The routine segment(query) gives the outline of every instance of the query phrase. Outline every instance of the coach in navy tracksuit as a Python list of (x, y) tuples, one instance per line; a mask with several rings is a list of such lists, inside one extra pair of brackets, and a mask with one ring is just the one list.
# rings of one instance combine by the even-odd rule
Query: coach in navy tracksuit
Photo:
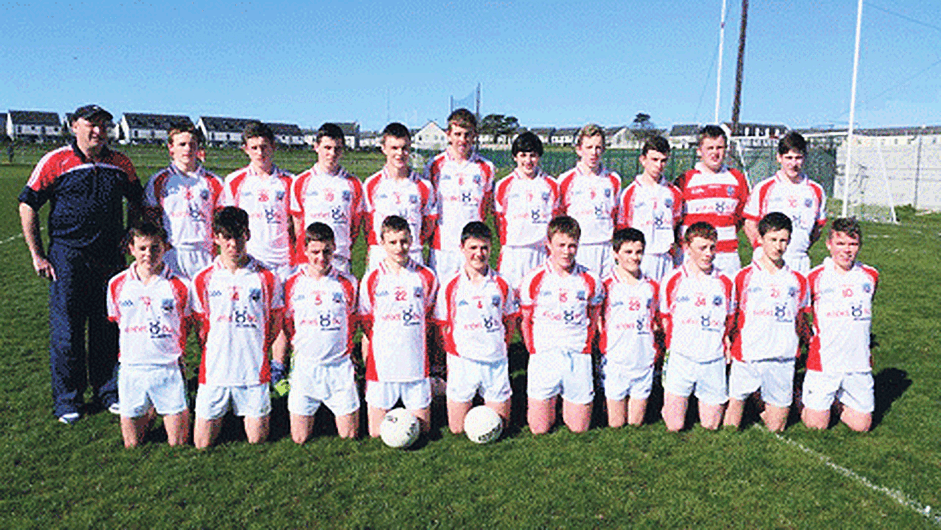
[[(117, 361), (118, 332), (116, 326), (107, 320), (105, 298), (108, 279), (122, 268), (124, 263), (120, 242), (124, 232), (124, 198), (128, 200), (128, 218), (135, 221), (139, 214), (142, 188), (132, 163), (127, 157), (107, 148), (107, 126), (113, 115), (96, 105), (87, 105), (77, 109), (72, 118), (71, 127), (75, 137), (71, 144), (47, 153), (37, 164), (19, 198), (19, 211), (24, 235), (37, 275), (51, 280), (49, 304), (50, 332), (50, 360), (55, 416), (64, 423), (72, 423), (80, 418), (86, 384), (90, 382), (97, 402), (109, 409), (118, 402), (115, 369)], [(50, 242), (48, 255), (44, 252), (39, 230), (38, 211), (47, 201), (50, 205), (48, 224)], [(86, 370), (85, 322), (88, 326), (87, 375)]]

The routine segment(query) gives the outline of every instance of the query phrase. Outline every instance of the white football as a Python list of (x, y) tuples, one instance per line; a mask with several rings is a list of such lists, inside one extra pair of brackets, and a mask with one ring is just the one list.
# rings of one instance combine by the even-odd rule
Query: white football
[(413, 444), (418, 438), (420, 434), (420, 424), (418, 419), (404, 408), (396, 408), (388, 412), (384, 417), (380, 425), (380, 436), (383, 442), (388, 446), (394, 448), (406, 448)]
[(478, 406), (471, 409), (465, 417), (464, 424), (464, 429), (467, 436), (473, 443), (484, 444), (493, 441), (499, 438), (502, 432), (503, 424), (502, 418), (493, 410), (484, 406)]

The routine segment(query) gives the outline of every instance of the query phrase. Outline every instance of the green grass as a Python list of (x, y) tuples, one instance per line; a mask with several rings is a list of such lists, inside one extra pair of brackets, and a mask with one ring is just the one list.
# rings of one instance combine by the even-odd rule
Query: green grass
[[(108, 413), (91, 414), (71, 428), (56, 423), (50, 413), (48, 359), (47, 284), (33, 274), (19, 231), (15, 200), (40, 152), (17, 152), (18, 165), (0, 164), (0, 192), (8, 208), (0, 220), (0, 280), (4, 293), (0, 311), (0, 351), (6, 366), (0, 384), (0, 528), (171, 527), (406, 527), (678, 527), (889, 528), (932, 527), (935, 522), (825, 465), (820, 459), (776, 438), (752, 422), (741, 432), (707, 432), (697, 427), (679, 434), (669, 434), (654, 414), (645, 426), (615, 430), (597, 427), (579, 436), (563, 428), (535, 439), (517, 425), (500, 442), (482, 447), (448, 433), (439, 416), (432, 437), (410, 451), (393, 451), (375, 440), (341, 441), (326, 429), (305, 446), (296, 446), (287, 435), (284, 402), (276, 403), (272, 441), (256, 447), (245, 443), (235, 423), (225, 430), (221, 444), (202, 453), (191, 447), (169, 448), (158, 429), (138, 450), (123, 450), (117, 419)], [(936, 280), (941, 272), (941, 216), (903, 211), (900, 226), (866, 224), (862, 259), (882, 271), (873, 324), (877, 403), (876, 424), (872, 432), (861, 436), (841, 426), (820, 433), (792, 423), (782, 436), (882, 487), (901, 492), (913, 501), (941, 509), (941, 369), (937, 360), (941, 338), (941, 288)], [(525, 354), (515, 345), (512, 360), (516, 424), (523, 418)], [(166, 163), (164, 151), (152, 148), (127, 149), (144, 177)], [(237, 151), (211, 151), (208, 164), (221, 175), (245, 163)], [(363, 178), (381, 165), (377, 155), (348, 155), (346, 165)], [(310, 152), (279, 152), (279, 165), (300, 172), (313, 161)], [(821, 261), (825, 249), (819, 244), (812, 253), (814, 263)]]

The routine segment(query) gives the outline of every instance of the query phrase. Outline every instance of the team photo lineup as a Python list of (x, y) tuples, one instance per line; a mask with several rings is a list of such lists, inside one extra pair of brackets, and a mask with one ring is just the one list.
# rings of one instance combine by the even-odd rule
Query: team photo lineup
[[(291, 439), (301, 445), (311, 438), (321, 404), (331, 412), (341, 438), (376, 437), (395, 447), (408, 446), (439, 423), (478, 442), (493, 441), (513, 419), (512, 402), (525, 403), (525, 425), (537, 436), (560, 424), (575, 433), (589, 431), (596, 406), (611, 428), (649, 423), (648, 403), (656, 385), (662, 387), (662, 409), (656, 411), (669, 431), (687, 430), (692, 396), (703, 429), (740, 428), (747, 407), (755, 408), (768, 431), (783, 432), (793, 411), (809, 429), (826, 429), (836, 420), (861, 433), (871, 428), (875, 399), (870, 343), (873, 298), (879, 281), (879, 271), (857, 260), (863, 240), (860, 225), (854, 218), (827, 219), (825, 190), (802, 171), (808, 143), (794, 131), (778, 140), (776, 174), (751, 186), (741, 172), (725, 165), (728, 138), (721, 127), (709, 124), (699, 130), (696, 165), (670, 183), (664, 176), (672, 148), (663, 136), (647, 136), (638, 158), (643, 171), (628, 181), (604, 166), (605, 131), (592, 123), (581, 128), (573, 141), (578, 163), (556, 177), (541, 170), (542, 140), (530, 131), (512, 140), (513, 172), (497, 181), (495, 165), (477, 153), (477, 118), (462, 108), (448, 116), (447, 148), (419, 170), (411, 168), (411, 132), (395, 121), (381, 131), (382, 169), (362, 180), (341, 166), (346, 144), (341, 127), (327, 122), (315, 132), (316, 164), (296, 176), (277, 167), (275, 133), (259, 121), (246, 126), (241, 138), (248, 165), (223, 177), (206, 170), (202, 133), (189, 123), (168, 131), (169, 165), (142, 182), (129, 158), (107, 146), (110, 112), (96, 105), (84, 105), (71, 114), (72, 142), (41, 157), (18, 198), (23, 235), (37, 275), (49, 280), (49, 348), (54, 418), (73, 425), (87, 412), (83, 396), (89, 386), (96, 404), (118, 416), (125, 447), (138, 446), (159, 416), (170, 445), (213, 446), (229, 413), (241, 419), (248, 443), (262, 443), (269, 437), (273, 399), (286, 399)], [(508, 350), (518, 335), (527, 353), (525, 397), (513, 392)], [(183, 362), (191, 334), (200, 346), (196, 403), (189, 403)], [(353, 245), (363, 236), (368, 247), (363, 278), (353, 276)], [(807, 251), (821, 238), (830, 256), (813, 265)], [(740, 231), (754, 250), (751, 264), (739, 261)], [(48, 203), (48, 248), (42, 242), (39, 210)], [(794, 384), (799, 363), (807, 368), (801, 384)], [(434, 407), (434, 397), (444, 395), (446, 407)]]

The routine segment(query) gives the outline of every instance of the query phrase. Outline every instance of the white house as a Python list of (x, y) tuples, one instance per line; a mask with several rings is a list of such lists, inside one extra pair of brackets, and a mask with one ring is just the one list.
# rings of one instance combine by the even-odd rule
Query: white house
[(719, 124), (729, 137), (733, 139), (736, 144), (744, 148), (750, 148), (771, 147), (776, 146), (779, 140), (787, 133), (788, 129), (787, 125), (775, 124), (743, 123), (739, 123), (736, 133), (732, 134), (732, 124), (729, 122)]
[(335, 124), (343, 131), (345, 143), (347, 149), (358, 149), (360, 146), (360, 124), (357, 122), (336, 122)]
[(678, 125), (673, 125), (669, 133), (668, 139), (672, 149), (686, 149), (698, 146), (698, 132), (701, 126), (697, 124), (680, 124)]
[(426, 125), (413, 134), (412, 141), (412, 146), (417, 149), (442, 150), (447, 146), (447, 139), (445, 131), (433, 121), (429, 121)]
[(544, 145), (549, 145), (553, 133), (556, 129), (549, 127), (530, 128), (529, 131), (536, 135)]
[(580, 128), (563, 128), (561, 129), (554, 129), (549, 143), (552, 145), (561, 146), (573, 146), (575, 138)]
[(214, 117), (200, 116), (195, 126), (201, 130), (207, 143), (214, 146), (237, 145), (241, 144), (241, 136), (243, 131), (248, 124), (258, 120), (240, 118)]
[(375, 131), (361, 131), (360, 135), (359, 146), (362, 149), (380, 148), (381, 134)]
[(295, 147), (303, 146), (305, 143), (305, 138), (304, 133), (297, 124), (273, 123), (267, 123), (274, 133), (277, 142), (280, 146)]
[(118, 124), (118, 140), (123, 144), (154, 143), (165, 143), (170, 129), (179, 126), (192, 125), (192, 121), (188, 116), (178, 115), (143, 113), (124, 113)]
[(12, 139), (21, 142), (43, 142), (48, 139), (57, 140), (62, 138), (62, 125), (58, 113), (41, 111), (24, 111), (10, 110), (6, 115), (5, 125), (6, 135)]

